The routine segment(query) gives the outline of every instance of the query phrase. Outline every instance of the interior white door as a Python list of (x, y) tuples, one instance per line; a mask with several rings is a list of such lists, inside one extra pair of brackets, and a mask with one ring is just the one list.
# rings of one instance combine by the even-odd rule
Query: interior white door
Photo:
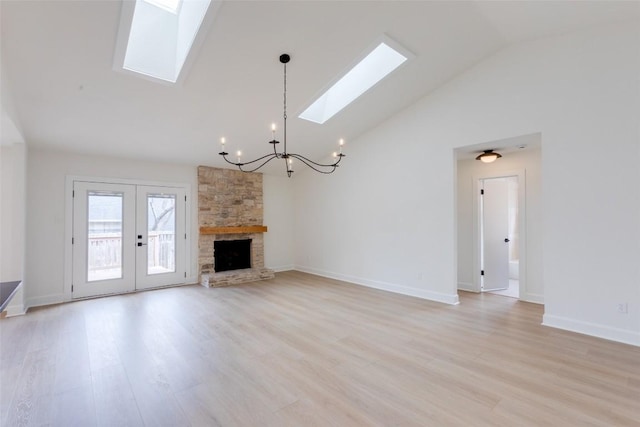
[(508, 183), (506, 178), (482, 179), (481, 212), (481, 267), (484, 273), (482, 277), (482, 290), (487, 291), (507, 289), (509, 285), (509, 248)]
[(135, 199), (136, 187), (132, 185), (85, 182), (73, 182), (73, 245), (72, 292), (73, 298), (79, 298), (99, 295), (130, 292), (135, 289), (135, 249), (134, 245), (135, 229)]
[(139, 186), (137, 188), (136, 277), (136, 289), (145, 289), (162, 286), (184, 283), (186, 278), (185, 261), (186, 240), (185, 227), (185, 188), (150, 186)]

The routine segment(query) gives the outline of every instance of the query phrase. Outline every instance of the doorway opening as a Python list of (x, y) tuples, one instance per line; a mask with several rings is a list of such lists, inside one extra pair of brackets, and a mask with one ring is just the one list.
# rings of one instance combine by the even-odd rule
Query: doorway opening
[[(518, 290), (518, 300), (535, 303), (544, 304), (542, 239), (543, 235), (542, 200), (541, 195), (542, 179), (542, 137), (540, 133), (535, 133), (459, 147), (455, 149), (455, 173), (456, 221), (457, 287), (458, 291), (495, 293), (507, 290), (507, 286), (501, 286), (502, 290), (489, 288), (486, 277), (482, 275), (483, 266), (481, 258), (481, 224), (480, 213), (482, 184), (500, 178), (517, 177), (517, 192), (512, 188), (512, 200), (517, 200), (517, 205), (512, 203), (510, 211), (507, 204), (506, 217), (507, 225), (501, 236), (502, 244), (507, 253), (507, 263), (502, 265), (502, 273), (512, 280), (508, 285), (508, 291)], [(492, 163), (484, 163), (475, 159), (478, 155), (490, 149), (501, 154), (501, 158)], [(511, 215), (511, 233), (508, 224)], [(485, 270), (490, 275), (488, 266)], [(504, 243), (506, 237), (510, 242)]]

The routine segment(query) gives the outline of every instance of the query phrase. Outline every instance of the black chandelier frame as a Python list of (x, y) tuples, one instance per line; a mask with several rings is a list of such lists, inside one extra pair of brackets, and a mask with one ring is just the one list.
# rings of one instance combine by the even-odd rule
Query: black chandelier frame
[(257, 171), (270, 162), (275, 159), (281, 159), (285, 160), (286, 170), (289, 178), (294, 171), (292, 161), (294, 159), (298, 160), (315, 171), (324, 174), (332, 174), (338, 167), (340, 162), (346, 155), (342, 153), (343, 140), (340, 141), (339, 152), (334, 153), (336, 161), (332, 163), (326, 164), (316, 162), (302, 155), (295, 153), (291, 153), (287, 151), (287, 81), (286, 66), (290, 59), (290, 55), (283, 54), (278, 57), (284, 68), (284, 89), (283, 118), (284, 122), (283, 127), (283, 152), (278, 152), (276, 146), (281, 142), (275, 139), (275, 129), (272, 129), (274, 136), (272, 140), (267, 142), (273, 146), (273, 152), (247, 162), (241, 162), (238, 155), (238, 162), (234, 162), (228, 159), (229, 153), (224, 150), (224, 138), (222, 141), (222, 151), (219, 153), (227, 163), (236, 166), (240, 171), (248, 173)]

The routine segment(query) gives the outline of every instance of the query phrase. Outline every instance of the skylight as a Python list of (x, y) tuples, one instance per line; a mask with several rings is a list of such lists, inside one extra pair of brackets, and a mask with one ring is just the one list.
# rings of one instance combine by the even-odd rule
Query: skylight
[[(209, 16), (208, 23), (210, 24), (212, 14), (207, 15), (211, 4), (220, 2), (213, 0), (137, 0), (133, 2), (123, 2), (119, 35), (114, 62), (114, 68), (134, 73), (151, 80), (176, 83), (182, 72), (186, 61), (195, 44), (201, 44), (204, 36), (198, 37), (201, 27), (206, 27), (205, 16)], [(196, 43), (196, 37), (200, 43)]]
[(182, 0), (143, 0), (148, 3), (170, 12), (177, 15)]
[(391, 47), (389, 42), (381, 42), (363, 59), (307, 108), (299, 117), (320, 124), (324, 123), (364, 93), (397, 68), (409, 58), (409, 54), (404, 54)]

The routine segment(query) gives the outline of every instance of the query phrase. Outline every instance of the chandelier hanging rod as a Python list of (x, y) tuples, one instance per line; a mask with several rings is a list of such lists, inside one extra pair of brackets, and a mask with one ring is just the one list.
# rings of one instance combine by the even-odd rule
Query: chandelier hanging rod
[[(237, 167), (241, 172), (254, 172), (258, 170), (274, 159), (284, 159), (288, 177), (291, 177), (293, 171), (293, 158), (298, 160), (313, 170), (320, 173), (327, 174), (333, 173), (339, 165), (342, 158), (347, 156), (341, 152), (345, 141), (340, 138), (339, 145), (339, 152), (334, 152), (333, 155), (335, 162), (326, 164), (315, 162), (304, 156), (299, 154), (287, 152), (287, 90), (286, 65), (290, 60), (290, 55), (286, 54), (282, 54), (279, 58), (284, 67), (283, 124), (283, 152), (277, 152), (276, 145), (280, 143), (275, 137), (276, 125), (272, 123), (272, 140), (267, 143), (273, 144), (273, 152), (253, 160), (246, 162), (241, 161), (242, 151), (237, 151), (237, 163), (228, 159), (229, 153), (225, 151), (225, 137), (221, 138), (221, 150), (220, 154), (226, 162)], [(250, 166), (259, 163), (257, 166)]]

